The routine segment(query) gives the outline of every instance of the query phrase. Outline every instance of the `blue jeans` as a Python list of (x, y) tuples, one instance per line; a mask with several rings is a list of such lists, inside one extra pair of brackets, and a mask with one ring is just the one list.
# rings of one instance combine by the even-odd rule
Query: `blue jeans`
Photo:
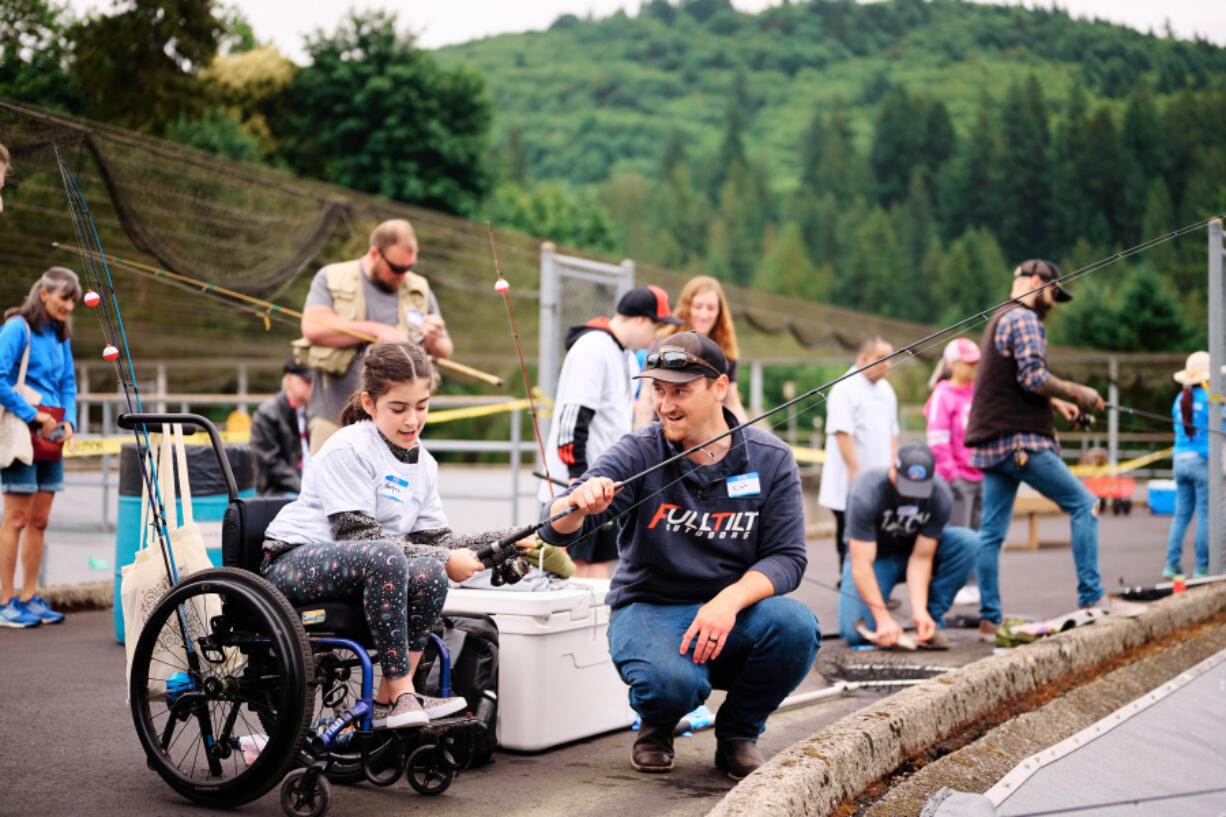
[(1182, 550), (1185, 533), (1194, 513), (1198, 517), (1194, 536), (1196, 569), (1207, 572), (1209, 565), (1208, 537), (1209, 501), (1208, 461), (1203, 456), (1178, 457), (1174, 462), (1176, 492), (1174, 516), (1169, 534), (1166, 561), (1167, 566), (1177, 569), (1181, 567)]
[[(951, 527), (945, 529), (938, 543), (928, 590), (927, 611), (939, 628), (944, 626), (944, 615), (952, 605), (956, 593), (966, 582), (975, 564), (975, 555), (978, 545), (977, 533), (967, 528)], [(838, 609), (840, 635), (849, 646), (868, 643), (855, 629), (856, 620), (863, 619), (870, 629), (876, 629), (876, 620), (869, 607), (860, 596), (851, 574), (851, 561), (849, 557), (844, 567)], [(909, 553), (879, 554), (873, 564), (874, 573), (883, 598), (887, 598), (895, 585), (905, 581), (907, 564), (910, 557)]]
[(1030, 452), (1026, 465), (1019, 468), (1012, 456), (984, 471), (983, 519), (979, 533), (979, 551), (975, 568), (981, 596), (980, 619), (999, 624), (1003, 618), (999, 587), (999, 554), (1011, 521), (1014, 501), (1019, 483), (1024, 482), (1054, 502), (1071, 517), (1071, 546), (1078, 583), (1078, 605), (1084, 607), (1094, 605), (1103, 595), (1098, 567), (1098, 521), (1095, 511), (1098, 500), (1071, 472), (1060, 457), (1053, 451)]
[(62, 460), (52, 461), (35, 461), (28, 465), (15, 461), (8, 467), (0, 471), (0, 482), (2, 482), (4, 493), (31, 494), (38, 492), (58, 492), (64, 490), (64, 473)]
[(718, 740), (756, 740), (765, 728), (766, 719), (805, 677), (814, 661), (820, 644), (820, 630), (815, 616), (807, 607), (793, 599), (773, 595), (741, 611), (718, 659), (702, 664), (693, 663), (693, 643), (685, 656), (680, 654), (682, 639), (701, 605), (695, 604), (662, 605), (638, 602), (614, 610), (608, 632), (612, 660), (629, 689), (630, 704), (647, 724), (670, 727), (706, 700), (713, 687), (727, 689), (727, 696), (716, 716), (715, 733)]

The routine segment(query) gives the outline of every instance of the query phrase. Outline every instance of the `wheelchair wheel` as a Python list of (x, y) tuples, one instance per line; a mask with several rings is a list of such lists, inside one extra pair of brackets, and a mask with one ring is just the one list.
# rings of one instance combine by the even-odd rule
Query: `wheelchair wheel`
[(143, 628), (134, 653), (129, 686), (130, 704), (135, 727), (151, 768), (184, 797), (207, 806), (232, 807), (255, 800), (275, 786), (292, 763), (303, 740), (313, 701), (314, 666), (303, 626), (286, 600), (271, 584), (255, 574), (237, 568), (215, 568), (195, 573), (175, 586), (154, 609)]
[(409, 783), (415, 790), (424, 795), (437, 795), (443, 793), (450, 785), (456, 774), (455, 769), (444, 762), (438, 747), (433, 744), (424, 744), (413, 750), (406, 763), (406, 775)]
[(292, 771), (285, 779), (281, 787), (280, 798), (283, 811), (289, 817), (321, 817), (328, 811), (331, 801), (331, 788), (327, 778), (319, 774), (308, 775), (308, 769), (300, 768)]
[[(315, 691), (314, 719), (308, 731), (318, 735), (361, 698), (361, 661), (347, 649), (338, 647), (315, 655), (315, 661), (318, 684)], [(351, 784), (367, 780), (359, 748), (351, 729), (341, 733), (339, 744), (330, 754), (324, 774), (333, 782), (340, 784)], [(374, 733), (368, 753), (372, 773), (378, 774), (394, 767), (398, 772), (388, 783), (394, 783), (399, 777), (399, 769), (403, 762), (403, 755), (397, 751), (396, 740), (392, 732), (382, 730)], [(302, 765), (308, 765), (315, 761), (309, 753), (303, 752), (298, 759)], [(375, 664), (372, 688), (378, 688), (379, 666)]]

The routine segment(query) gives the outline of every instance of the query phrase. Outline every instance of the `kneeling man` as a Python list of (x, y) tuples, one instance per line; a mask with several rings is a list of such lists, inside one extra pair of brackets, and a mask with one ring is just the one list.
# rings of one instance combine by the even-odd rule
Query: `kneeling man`
[[(888, 612), (885, 601), (895, 584), (905, 581), (909, 590), (917, 641), (922, 648), (947, 649), (950, 643), (942, 630), (943, 617), (972, 570), (979, 541), (976, 533), (964, 527), (945, 527), (952, 510), (952, 489), (935, 473), (933, 452), (923, 443), (910, 443), (900, 447), (893, 466), (866, 470), (854, 479), (849, 490), (846, 525), (849, 538), (848, 559), (844, 567), (839, 604), (839, 630), (848, 645), (864, 644), (868, 639), (882, 648), (897, 645), (903, 628)], [(874, 631), (870, 640), (858, 632), (855, 624), (861, 620)]]
[(691, 331), (670, 336), (647, 360), (639, 377), (650, 379), (658, 420), (613, 444), (576, 485), (545, 508), (549, 515), (573, 506), (576, 510), (539, 532), (544, 541), (564, 546), (612, 519), (620, 520), (619, 560), (607, 599), (613, 610), (608, 633), (612, 658), (630, 691), (630, 703), (643, 721), (632, 750), (631, 765), (642, 772), (667, 772), (674, 766), (673, 732), (680, 719), (703, 702), (714, 686), (729, 691), (715, 719), (715, 766), (737, 781), (765, 762), (756, 744), (768, 716), (808, 673), (819, 647), (820, 631), (814, 614), (799, 601), (781, 597), (798, 586), (807, 564), (799, 474), (790, 450), (773, 436), (753, 428), (735, 428), (732, 434), (618, 489), (613, 485), (737, 425), (723, 403), (728, 387), (726, 358), (716, 343)]

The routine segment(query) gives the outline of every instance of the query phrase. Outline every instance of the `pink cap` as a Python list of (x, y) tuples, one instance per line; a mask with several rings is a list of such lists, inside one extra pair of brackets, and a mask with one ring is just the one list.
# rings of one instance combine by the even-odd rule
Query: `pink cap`
[(957, 361), (968, 363), (978, 362), (980, 358), (980, 351), (978, 346), (971, 340), (964, 338), (956, 338), (946, 346), (943, 355), (945, 361), (951, 363)]

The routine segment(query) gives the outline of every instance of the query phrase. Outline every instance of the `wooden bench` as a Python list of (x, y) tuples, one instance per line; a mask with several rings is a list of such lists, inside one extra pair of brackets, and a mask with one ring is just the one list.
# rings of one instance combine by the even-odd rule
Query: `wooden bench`
[(1040, 540), (1038, 530), (1039, 516), (1063, 515), (1063, 512), (1055, 502), (1037, 493), (1031, 494), (1020, 494), (1016, 497), (1013, 510), (1014, 517), (1025, 516), (1028, 522), (1028, 542), (1020, 544), (1004, 544), (1005, 549), (1016, 550), (1036, 550), (1042, 547), (1066, 547), (1070, 545), (1069, 539), (1051, 540)]

